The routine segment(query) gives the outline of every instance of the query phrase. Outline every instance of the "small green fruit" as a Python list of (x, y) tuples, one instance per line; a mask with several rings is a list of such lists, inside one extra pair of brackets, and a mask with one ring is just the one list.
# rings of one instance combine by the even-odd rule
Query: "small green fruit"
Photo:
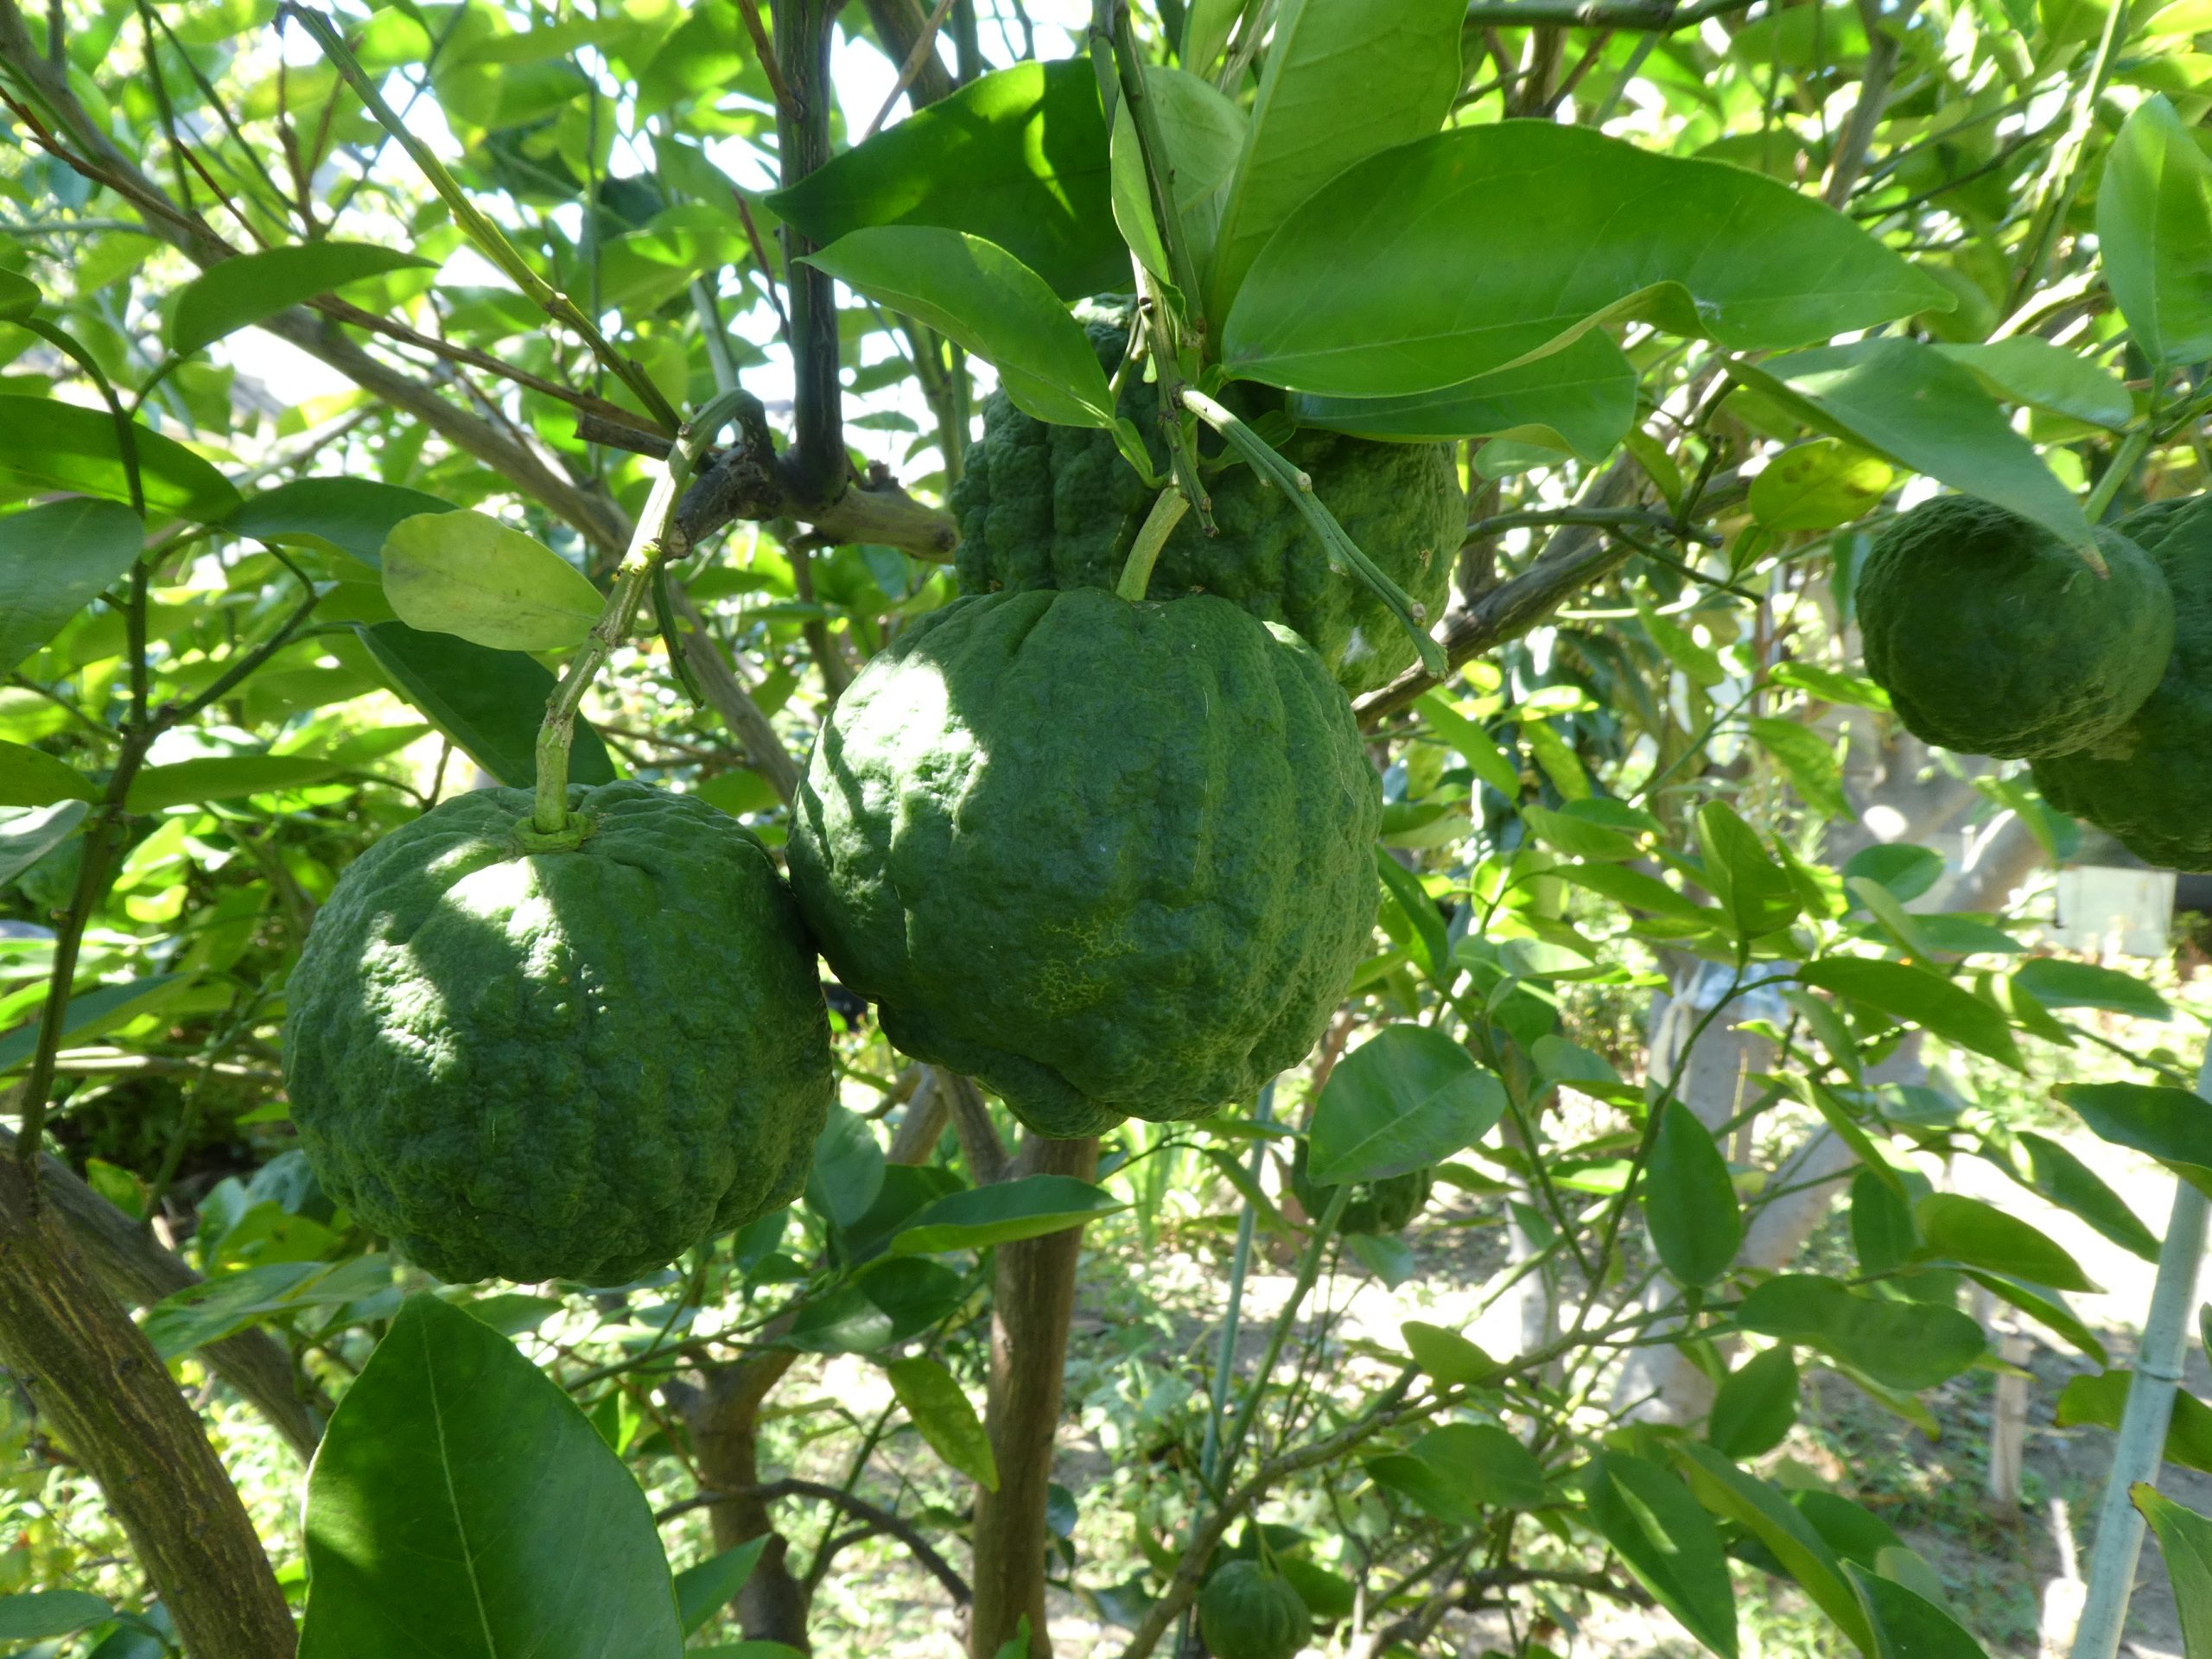
[(1199, 1629), (1214, 1659), (1292, 1659), (1306, 1644), (1311, 1636), (1311, 1618), (1304, 1600), (1287, 1580), (1253, 1560), (1229, 1561), (1213, 1573), (1198, 1599)]

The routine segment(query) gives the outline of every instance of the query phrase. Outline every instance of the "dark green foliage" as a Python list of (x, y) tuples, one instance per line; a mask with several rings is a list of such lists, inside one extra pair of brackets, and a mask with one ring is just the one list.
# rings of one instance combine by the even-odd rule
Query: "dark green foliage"
[[(1432, 1168), (1421, 1168), (1403, 1175), (1356, 1185), (1344, 1206), (1338, 1228), (1341, 1233), (1399, 1233), (1424, 1209), (1433, 1191), (1434, 1177)], [(1295, 1144), (1291, 1167), (1291, 1189), (1300, 1205), (1318, 1223), (1336, 1189), (1316, 1185), (1308, 1179), (1308, 1144), (1302, 1137)]]
[(2189, 870), (2212, 868), (2212, 496), (2199, 495), (2183, 501), (2155, 503), (2123, 519), (2118, 527), (2145, 548), (2164, 575), (2174, 598), (2175, 643), (2162, 680), (2126, 724), (2093, 748), (2034, 763), (2035, 781), (2053, 806), (2098, 823), (2149, 863)]
[(1228, 1561), (1212, 1574), (1198, 1599), (1199, 1629), (1214, 1659), (1290, 1659), (1304, 1647), (1311, 1634), (1311, 1618), (1303, 1599), (1287, 1581), (1254, 1560)]
[(1160, 1122), (1203, 1116), (1299, 1060), (1316, 1039), (1366, 948), (1377, 898), (1371, 849), (1380, 794), (1348, 705), (1311, 649), (1217, 599), (1129, 604), (1096, 588), (967, 597), (917, 623), (867, 665), (824, 726), (795, 808), (789, 859), (794, 891), (841, 982), (880, 1003), (884, 1033), (909, 1054), (978, 1076), (1039, 1133), (1068, 1137), (1096, 1134), (1127, 1114)]
[(2175, 607), (2154, 563), (2126, 536), (2100, 530), (2097, 541), (2111, 574), (2101, 579), (2075, 551), (2047, 530), (1992, 504), (1966, 496), (1946, 496), (1901, 515), (1878, 537), (1857, 585), (1866, 671), (1887, 690), (1904, 724), (1926, 741), (1961, 753), (2012, 758), (2052, 755), (2084, 748), (2110, 736), (2152, 693), (2173, 645)]
[(533, 807), (529, 792), (491, 788), (452, 798), (374, 845), (349, 868), (320, 913), (289, 984), (284, 1065), (294, 1117), (310, 1160), (332, 1197), (442, 1278), (619, 1283), (788, 1202), (800, 1191), (834, 1091), (821, 987), (803, 926), (767, 852), (746, 830), (703, 803), (626, 782), (569, 789), (569, 808), (595, 825), (577, 849), (527, 854), (515, 840)]
[[(950, 502), (963, 530), (957, 565), (964, 591), (1113, 586), (1154, 498), (1103, 431), (1042, 423), (996, 393), (986, 402), (983, 439), (971, 449)], [(1218, 536), (1209, 539), (1195, 514), (1187, 514), (1162, 548), (1147, 595), (1158, 600), (1207, 593), (1228, 599), (1261, 619), (1290, 626), (1312, 643), (1342, 684), (1353, 694), (1381, 685), (1414, 661), (1414, 645), (1381, 601), (1352, 574), (1331, 571), (1325, 550), (1288, 497), (1225, 455), (1209, 432), (1200, 447)], [(1276, 447), (1313, 479), (1316, 493), (1363, 552), (1435, 618), (1446, 595), (1451, 566), (1465, 532), (1465, 502), (1450, 445), (1380, 443), (1305, 429)], [(1133, 371), (1123, 382), (1116, 409), (1143, 433), (1155, 467), (1165, 472), (1167, 453), (1159, 436), (1158, 390)], [(1090, 335), (1109, 373), (1121, 363), (1126, 335), (1118, 319), (1090, 322)], [(1265, 388), (1237, 386), (1229, 399), (1248, 420), (1282, 401)]]

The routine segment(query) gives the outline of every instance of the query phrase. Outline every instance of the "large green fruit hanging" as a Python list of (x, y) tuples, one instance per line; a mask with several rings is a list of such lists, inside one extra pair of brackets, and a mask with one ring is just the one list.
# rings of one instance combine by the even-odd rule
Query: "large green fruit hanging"
[(1198, 1599), (1200, 1631), (1215, 1659), (1293, 1659), (1311, 1637), (1311, 1616), (1302, 1599), (1287, 1580), (1253, 1560), (1229, 1560), (1212, 1573)]
[[(983, 439), (970, 449), (950, 500), (963, 535), (956, 562), (964, 592), (1114, 586), (1154, 497), (1103, 430), (1046, 424), (1020, 412), (1001, 392), (985, 402)], [(1332, 571), (1322, 544), (1283, 491), (1267, 486), (1248, 465), (1224, 465), (1205, 479), (1220, 535), (1207, 537), (1195, 514), (1187, 514), (1163, 546), (1147, 592), (1154, 600), (1208, 593), (1230, 601), (1262, 620), (1287, 625), (1312, 644), (1349, 693), (1382, 685), (1414, 662), (1414, 647), (1383, 603), (1356, 575)], [(1465, 533), (1465, 503), (1450, 445), (1381, 443), (1306, 429), (1276, 446), (1313, 480), (1316, 493), (1363, 552), (1436, 620), (1447, 594), (1450, 569)], [(1116, 408), (1144, 433), (1156, 467), (1166, 467), (1155, 388), (1133, 370), (1124, 381)], [(1109, 373), (1120, 365), (1127, 334), (1119, 320), (1091, 321), (1088, 333)], [(1281, 395), (1240, 385), (1229, 397), (1249, 420)], [(1209, 433), (1201, 449), (1219, 448)]]
[[(1395, 1234), (1402, 1231), (1427, 1205), (1433, 1191), (1434, 1169), (1426, 1167), (1402, 1175), (1355, 1185), (1342, 1213), (1337, 1230), (1341, 1233)], [(1318, 1224), (1335, 1192), (1335, 1187), (1316, 1185), (1308, 1174), (1308, 1142), (1301, 1137), (1295, 1144), (1290, 1172), (1291, 1190), (1301, 1208)]]
[(824, 725), (796, 805), (789, 860), (794, 892), (841, 982), (880, 1004), (884, 1032), (907, 1053), (977, 1076), (1041, 1134), (1094, 1135), (1127, 1115), (1162, 1122), (1205, 1115), (1298, 1061), (1319, 1034), (1366, 948), (1377, 898), (1371, 848), (1380, 814), (1378, 785), (1347, 703), (1310, 647), (1217, 598), (1131, 604), (1096, 589), (966, 597), (924, 619), (868, 664)]
[(2176, 622), (2174, 646), (2160, 683), (2127, 722), (2093, 748), (2034, 762), (2035, 780), (2050, 804), (2101, 825), (2151, 864), (2187, 870), (2212, 869), (2212, 496), (2199, 495), (2184, 500), (2154, 504), (2122, 520), (2118, 527), (2145, 549), (2162, 571), (2173, 596)]
[(2101, 530), (2096, 539), (2110, 574), (2101, 578), (2075, 551), (2044, 527), (1974, 497), (1938, 497), (1899, 517), (1878, 537), (1857, 581), (1856, 599), (1867, 671), (1888, 693), (1903, 723), (1923, 741), (1964, 753), (2019, 759), (2068, 753), (2105, 740), (2131, 715), (2157, 686), (2174, 640), (2174, 606), (2156, 564), (2126, 537)]
[(294, 1118), (308, 1158), (332, 1198), (441, 1278), (620, 1283), (790, 1201), (802, 1188), (834, 1090), (825, 1010), (812, 949), (770, 855), (750, 833), (704, 803), (626, 782), (569, 790), (569, 810), (592, 827), (572, 850), (524, 850), (533, 803), (528, 791), (493, 788), (453, 798), (374, 845), (348, 868), (317, 917), (289, 987), (284, 1067)]

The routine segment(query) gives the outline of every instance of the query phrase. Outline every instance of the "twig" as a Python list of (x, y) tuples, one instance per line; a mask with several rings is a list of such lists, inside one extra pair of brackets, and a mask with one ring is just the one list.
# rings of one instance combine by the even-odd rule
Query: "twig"
[(766, 1503), (790, 1497), (807, 1497), (828, 1503), (906, 1545), (922, 1566), (942, 1584), (958, 1606), (971, 1605), (972, 1591), (958, 1573), (912, 1523), (837, 1486), (795, 1478), (789, 1478), (733, 1491), (702, 1493), (664, 1508), (654, 1516), (658, 1525), (696, 1510), (747, 1497)]
[(861, 137), (862, 143), (875, 136), (887, 118), (899, 99), (907, 92), (922, 70), (925, 60), (933, 54), (936, 37), (955, 0), (938, 0), (904, 60), (896, 82)]

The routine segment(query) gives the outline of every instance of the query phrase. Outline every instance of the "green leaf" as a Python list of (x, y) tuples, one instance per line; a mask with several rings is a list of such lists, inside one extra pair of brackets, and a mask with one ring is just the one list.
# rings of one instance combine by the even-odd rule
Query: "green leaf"
[(2157, 1262), (2160, 1239), (2133, 1211), (2119, 1194), (2073, 1153), (2059, 1142), (2032, 1132), (2021, 1130), (2016, 1137), (2029, 1156), (2032, 1190), (2079, 1217), (2103, 1236), (2145, 1262)]
[(1622, 1452), (1595, 1453), (1580, 1477), (1586, 1504), (1581, 1517), (1613, 1548), (1634, 1578), (1707, 1649), (1726, 1659), (1738, 1652), (1736, 1604), (1724, 1546), (1710, 1516), (1680, 1478), (1659, 1465)]
[(1965, 1370), (1981, 1355), (1986, 1343), (1978, 1322), (1954, 1308), (1923, 1303), (1883, 1300), (1851, 1292), (1834, 1280), (1810, 1274), (1781, 1274), (1763, 1283), (1745, 1296), (1736, 1314), (1741, 1328), (1815, 1349), (1886, 1387), (1911, 1392), (1936, 1385)]
[(2177, 1088), (2116, 1083), (2063, 1085), (2056, 1091), (2099, 1138), (2158, 1158), (2199, 1189), (2212, 1193), (2212, 1108), (2198, 1095)]
[(1894, 1173), (1878, 1162), (1859, 1169), (1850, 1183), (1850, 1224), (1853, 1249), (1862, 1274), (1870, 1276), (1893, 1273), (1907, 1265), (1920, 1245), (1913, 1212)]
[(1047, 64), (1030, 62), (982, 76), (765, 199), (769, 208), (817, 245), (826, 245), (863, 228), (893, 226), (927, 226), (970, 234), (1006, 250), (1065, 300), (1128, 288), (1128, 255), (1115, 231), (1109, 200), (1109, 142), (1091, 63), (1079, 57)]
[(143, 544), (143, 526), (127, 507), (111, 501), (80, 498), (51, 503), (0, 518), (0, 674), (16, 668), (135, 564)]
[(2055, 1294), (2047, 1296), (2031, 1287), (1996, 1274), (1967, 1268), (1966, 1276), (1996, 1297), (2051, 1331), (2100, 1365), (2109, 1363), (2108, 1353), (2098, 1336)]
[(1724, 164), (1653, 154), (1582, 128), (1540, 120), (1475, 125), (1396, 147), (1347, 168), (1294, 212), (1253, 264), (1224, 327), (1224, 358), (1230, 373), (1300, 391), (1350, 397), (1397, 397), (1457, 385), (1562, 348), (1593, 327), (1632, 318), (1742, 351), (1799, 345), (1944, 304), (1946, 292), (1842, 216), (1779, 182)]
[(250, 498), (226, 520), (226, 528), (244, 537), (285, 545), (331, 545), (372, 569), (378, 566), (385, 541), (396, 524), (421, 515), (459, 511), (450, 504), (427, 493), (367, 479), (318, 476), (296, 480)]
[(1433, 981), (1444, 985), (1455, 975), (1444, 919), (1417, 875), (1396, 861), (1385, 849), (1378, 847), (1374, 855), (1381, 882), (1412, 930), (1416, 962)]
[(315, 241), (237, 256), (212, 266), (182, 289), (171, 308), (168, 328), (169, 348), (176, 356), (188, 355), (227, 335), (348, 283), (402, 268), (434, 268), (435, 262), (397, 248), (333, 241)]
[[(423, 632), (394, 620), (354, 629), (394, 689), (503, 785), (531, 788), (536, 777), (535, 742), (548, 701), (557, 683), (552, 671), (523, 652), (494, 651), (444, 634)], [(603, 744), (587, 722), (578, 720), (570, 755), (570, 780), (593, 785), (613, 780), (614, 772)]]
[[(128, 504), (130, 495), (116, 423), (109, 412), (39, 397), (0, 394), (0, 429), (9, 438), (0, 454), (0, 478), (36, 489), (79, 493)], [(181, 518), (204, 523), (221, 520), (239, 505), (236, 490), (214, 467), (191, 450), (137, 423), (130, 425), (148, 513), (156, 521)]]
[(2212, 356), (2212, 167), (2164, 95), (2157, 93), (2136, 107), (2112, 143), (2096, 200), (2097, 241), (2107, 286), (2145, 356), (2158, 365), (2195, 363)]
[(1709, 1446), (1687, 1440), (1678, 1446), (1680, 1466), (1693, 1492), (1708, 1510), (1736, 1522), (1767, 1548), (1808, 1597), (1865, 1655), (1874, 1653), (1874, 1638), (1861, 1604), (1844, 1576), (1842, 1566), (1831, 1547), (1773, 1484), (1745, 1473)]
[(19, 273), (12, 270), (0, 270), (0, 322), (14, 322), (30, 316), (41, 302), (41, 296), (36, 285)]
[(1968, 370), (1926, 345), (1909, 339), (1886, 338), (1789, 353), (1757, 365), (1732, 359), (1727, 366), (1731, 377), (1776, 400), (1808, 425), (2044, 524), (2067, 542), (2085, 544), (2092, 539), (2075, 499)]
[(1669, 1100), (1661, 1109), (1641, 1197), (1655, 1251), (1669, 1274), (1683, 1285), (1707, 1285), (1718, 1278), (1732, 1265), (1744, 1234), (1743, 1218), (1726, 1161), (1711, 1133), (1691, 1109), (1678, 1100)]
[(1594, 463), (1618, 447), (1634, 426), (1638, 379), (1635, 366), (1607, 333), (1592, 328), (1558, 352), (1454, 385), (1395, 397), (1329, 397), (1294, 392), (1288, 404), (1300, 423), (1389, 442), (1446, 442), (1471, 437), (1498, 438), (1553, 448)]
[(24, 745), (0, 741), (0, 807), (41, 807), (71, 799), (94, 803), (100, 799), (100, 791), (72, 767), (54, 757)]
[(67, 1637), (113, 1618), (116, 1612), (105, 1599), (85, 1592), (62, 1589), (0, 1596), (0, 1641), (25, 1641)]
[(351, 1257), (343, 1262), (286, 1262), (263, 1264), (190, 1286), (165, 1297), (146, 1311), (142, 1327), (159, 1354), (167, 1360), (225, 1339), (273, 1317), (315, 1307), (339, 1306), (373, 1295), (389, 1287), (391, 1280), (390, 1259), (379, 1254)]
[[(64, 1014), (60, 1034), (63, 1046), (86, 1042), (161, 1005), (170, 995), (191, 982), (189, 974), (165, 974), (149, 976), (73, 994)], [(0, 1076), (29, 1063), (35, 1052), (42, 1007), (32, 1009), (28, 1022), (0, 1039)]]
[(1542, 1467), (1513, 1433), (1495, 1425), (1450, 1424), (1428, 1431), (1405, 1453), (1385, 1454), (1364, 1461), (1369, 1476), (1439, 1518), (1464, 1526), (1478, 1525), (1492, 1509), (1534, 1509), (1545, 1502), (1546, 1487)]
[(1943, 1609), (1910, 1588), (1887, 1577), (1876, 1575), (1853, 1563), (1847, 1563), (1846, 1570), (1862, 1599), (1874, 1632), (1879, 1659), (1987, 1659), (1980, 1644)]
[(2171, 1020), (2173, 1010), (2158, 993), (2133, 975), (2095, 964), (2056, 957), (2034, 957), (2012, 974), (2012, 985), (2049, 1008), (2091, 1007), (2156, 1021)]
[(2017, 1070), (2025, 1071), (2005, 1018), (1999, 1011), (1942, 976), (1914, 966), (1871, 958), (1834, 957), (1806, 964), (1798, 976), (1804, 983), (1859, 1001), (1901, 1022), (1918, 1025), (1945, 1040), (1996, 1059)]
[(1758, 834), (1726, 804), (1713, 800), (1699, 810), (1698, 822), (1706, 879), (1737, 938), (1747, 944), (1789, 926), (1801, 912), (1801, 902), (1787, 872), (1770, 856)]
[[(2063, 1428), (2087, 1425), (2117, 1430), (2121, 1421), (2133, 1374), (2129, 1369), (2122, 1368), (2069, 1378), (2055, 1407), (2055, 1426)], [(2177, 1391), (2173, 1397), (2173, 1408), (2161, 1457), (2163, 1460), (2202, 1472), (2212, 1472), (2212, 1410), (2186, 1390)]]
[(1915, 1223), (1927, 1255), (2017, 1277), (2050, 1289), (2088, 1293), (2097, 1289), (2069, 1253), (2031, 1224), (1982, 1201), (1957, 1193), (1933, 1193), (1920, 1198), (1914, 1207)]
[(1831, 439), (1821, 439), (1785, 450), (1752, 479), (1748, 504), (1759, 524), (1774, 532), (1827, 530), (1856, 521), (1879, 502), (1895, 480), (1892, 467), (1878, 456)]
[(1448, 0), (1372, 0), (1353, 8), (1324, 0), (1283, 0), (1276, 10), (1242, 154), (1223, 194), (1212, 270), (1207, 277), (1206, 314), (1217, 321), (1230, 314), (1247, 272), (1281, 226), (1321, 188), (1353, 164), (1437, 132), (1459, 89), (1464, 8)]
[(1936, 351), (1967, 368), (1994, 395), (2004, 400), (2048, 410), (2110, 429), (2124, 428), (2133, 419), (2134, 405), (2122, 381), (2075, 352), (2036, 335), (2018, 335), (1994, 342), (1936, 345)]
[(894, 1394), (923, 1439), (949, 1466), (990, 1492), (999, 1491), (999, 1478), (989, 1439), (965, 1391), (941, 1363), (926, 1356), (916, 1356), (888, 1363), (885, 1369)]
[(1478, 1067), (1465, 1048), (1435, 1029), (1403, 1021), (1387, 1027), (1348, 1055), (1332, 1072), (1314, 1110), (1309, 1144), (1309, 1177), (1318, 1187), (1382, 1179), (1433, 1165), (1480, 1140), (1499, 1121), (1506, 1102), (1497, 1077)]
[[(1248, 128), (1243, 111), (1208, 82), (1177, 69), (1147, 65), (1145, 81), (1166, 150), (1178, 217), (1192, 259), (1201, 264), (1211, 255), (1219, 204), (1217, 194), (1236, 164)], [(1173, 280), (1153, 205), (1137, 129), (1128, 99), (1117, 101), (1111, 145), (1112, 188), (1115, 218), (1130, 247), (1163, 283)]]
[(1732, 1459), (1745, 1460), (1755, 1458), (1779, 1445), (1798, 1417), (1801, 1378), (1793, 1352), (1786, 1344), (1762, 1351), (1721, 1381), (1708, 1416), (1706, 1436), (1710, 1444)]
[(1710, 920), (1712, 913), (1687, 896), (1654, 877), (1616, 865), (1586, 864), (1559, 869), (1556, 873), (1567, 882), (1598, 893), (1627, 907), (1649, 911), (1658, 916), (1682, 922), (1700, 923)]
[(1551, 810), (1529, 804), (1520, 807), (1519, 816), (1531, 835), (1554, 851), (1571, 857), (1611, 862), (1627, 861), (1643, 856), (1643, 849), (1628, 832), (1589, 820), (1569, 811)]
[(674, 1585), (683, 1634), (687, 1637), (696, 1633), (745, 1586), (771, 1538), (765, 1534), (733, 1547), (675, 1575)]
[(1401, 1325), (1401, 1335), (1415, 1365), (1441, 1386), (1480, 1386), (1498, 1373), (1498, 1363), (1476, 1344), (1457, 1332), (1422, 1321), (1407, 1321)]
[(1436, 735), (1453, 747), (1465, 758), (1474, 774), (1510, 801), (1520, 794), (1519, 771), (1484, 728), (1454, 707), (1440, 689), (1425, 694), (1413, 705)]
[(1111, 429), (1115, 423), (1112, 393), (1087, 336), (1037, 274), (995, 244), (958, 232), (921, 226), (889, 226), (855, 231), (808, 259), (858, 291), (919, 320), (991, 361), (1011, 402), (1034, 418), (1053, 423)]
[(1065, 1230), (1127, 1207), (1103, 1188), (1065, 1175), (1034, 1175), (950, 1194), (923, 1209), (891, 1242), (893, 1254), (906, 1255), (981, 1249)]
[(2157, 1535), (2176, 1602), (2186, 1659), (2209, 1659), (2212, 1655), (2212, 1522), (2162, 1495), (2148, 1482), (2138, 1482), (2130, 1487), (2130, 1498)]
[(1796, 720), (1759, 716), (1745, 722), (1751, 735), (1777, 762), (1803, 803), (1827, 820), (1848, 819), (1855, 816), (1843, 789), (1840, 766), (1827, 737)]
[(587, 577), (536, 539), (480, 512), (441, 511), (404, 519), (391, 528), (381, 552), (383, 588), (400, 621), (419, 630), (452, 634), (489, 649), (528, 652), (563, 650), (582, 644), (600, 616), (606, 601)]
[(149, 814), (180, 805), (238, 798), (268, 791), (295, 789), (323, 782), (347, 769), (340, 761), (305, 755), (262, 753), (204, 757), (143, 770), (132, 780), (125, 803), (128, 811)]
[(1727, 671), (1714, 652), (1698, 642), (1689, 632), (1655, 609), (1638, 594), (1632, 599), (1641, 625), (1660, 652), (1694, 685), (1706, 688), (1718, 684), (1727, 677)]
[(90, 808), (83, 800), (72, 798), (25, 811), (0, 822), (0, 887), (8, 885), (77, 832)]
[(332, 1417), (309, 1475), (305, 1532), (311, 1586), (300, 1659), (388, 1659), (394, 1652), (435, 1652), (444, 1659), (488, 1659), (525, 1650), (538, 1659), (597, 1659), (607, 1653), (675, 1659), (683, 1643), (670, 1573), (643, 1491), (564, 1391), (489, 1327), (427, 1293), (409, 1298)]

